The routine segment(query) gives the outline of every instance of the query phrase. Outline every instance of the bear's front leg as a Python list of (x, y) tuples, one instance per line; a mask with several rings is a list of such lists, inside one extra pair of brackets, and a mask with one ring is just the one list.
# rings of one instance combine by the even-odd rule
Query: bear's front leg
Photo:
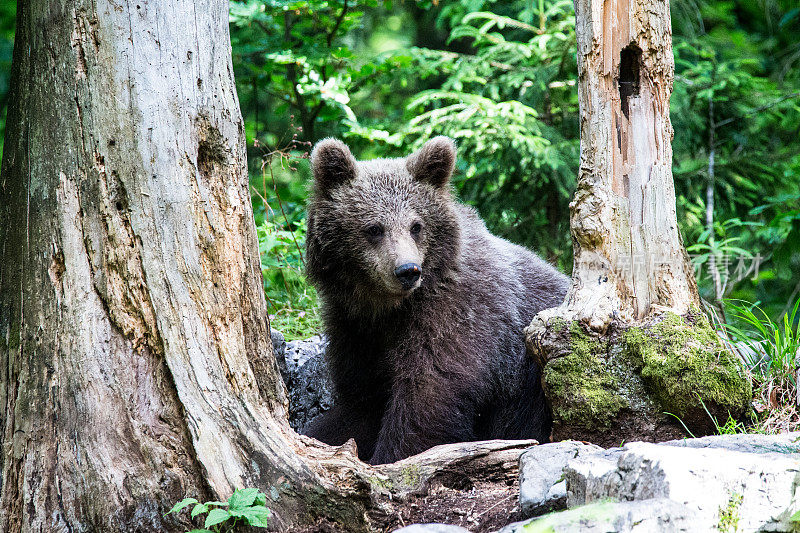
[(416, 454), (441, 444), (474, 440), (474, 420), (475, 408), (468, 395), (462, 393), (464, 387), (456, 385), (450, 378), (446, 380), (435, 374), (430, 374), (395, 380), (392, 396), (383, 418), (374, 453), (368, 462), (372, 464), (387, 464)]

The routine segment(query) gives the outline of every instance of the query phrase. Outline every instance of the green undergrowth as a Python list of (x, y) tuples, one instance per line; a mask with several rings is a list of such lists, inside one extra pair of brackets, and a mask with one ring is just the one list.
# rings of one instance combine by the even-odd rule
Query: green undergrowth
[(227, 501), (219, 501), (199, 502), (196, 498), (188, 497), (177, 503), (164, 515), (177, 514), (191, 506), (190, 519), (202, 521), (202, 528), (189, 531), (188, 533), (232, 533), (238, 531), (245, 531), (245, 527), (256, 528), (267, 528), (271, 512), (266, 506), (267, 496), (256, 488), (236, 489)]
[(730, 348), (736, 352), (747, 367), (754, 391), (753, 405), (755, 413), (754, 420), (744, 428), (740, 426), (731, 427), (730, 422), (723, 425), (722, 430), (740, 432), (777, 433), (800, 430), (800, 397), (798, 393), (797, 370), (800, 359), (800, 298), (782, 313), (776, 322), (761, 308), (755, 304), (738, 301), (727, 301), (730, 311), (731, 321), (720, 326), (721, 331), (728, 340)]

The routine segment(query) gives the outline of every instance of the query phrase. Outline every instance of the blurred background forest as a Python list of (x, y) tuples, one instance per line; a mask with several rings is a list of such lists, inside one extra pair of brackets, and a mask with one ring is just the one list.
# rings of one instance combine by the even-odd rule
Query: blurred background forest
[[(576, 181), (579, 150), (574, 7), (571, 0), (456, 0), (388, 2), (373, 0), (253, 0), (231, 3), (231, 33), (238, 92), (246, 124), (255, 210), (259, 229), (266, 289), (275, 323), (291, 337), (308, 335), (317, 327), (314, 292), (303, 280), (304, 201), (310, 176), (306, 156), (313, 142), (330, 135), (345, 139), (359, 158), (403, 156), (436, 133), (456, 138), (460, 157), (454, 182), (461, 199), (477, 208), (493, 232), (534, 249), (568, 272), (572, 263), (568, 206)], [(800, 291), (800, 92), (800, 8), (795, 0), (675, 0), (672, 5), (676, 75), (671, 107), (674, 130), (674, 169), (680, 227), (697, 267), (702, 294), (723, 319), (732, 313), (727, 298), (755, 302), (774, 320), (791, 311)]]
[[(435, 134), (456, 138), (460, 158), (453, 182), (462, 200), (477, 208), (493, 232), (534, 249), (568, 272), (572, 264), (568, 205), (575, 186), (579, 156), (575, 21), (572, 0), (405, 0), (233, 0), (230, 5), (230, 24), (237, 89), (246, 126), (251, 182), (265, 284), (273, 324), (290, 338), (307, 337), (319, 330), (315, 295), (303, 278), (304, 217), (309, 173), (307, 154), (314, 142), (329, 135), (344, 139), (358, 158), (403, 156)], [(754, 350), (788, 357), (786, 381), (796, 401), (795, 360), (799, 348), (793, 311), (800, 294), (800, 7), (797, 0), (673, 0), (671, 4), (676, 72), (670, 111), (675, 132), (673, 165), (680, 228), (697, 269), (702, 296), (718, 319), (772, 344)], [(0, 105), (5, 116), (13, 40), (15, 2), (0, 5)]]

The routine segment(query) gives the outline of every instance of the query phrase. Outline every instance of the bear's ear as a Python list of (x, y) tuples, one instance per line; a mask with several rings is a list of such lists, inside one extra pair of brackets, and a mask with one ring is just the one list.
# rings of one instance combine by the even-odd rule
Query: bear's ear
[(430, 140), (418, 151), (407, 157), (406, 164), (407, 169), (416, 180), (429, 183), (437, 187), (442, 187), (447, 184), (454, 170), (456, 157), (456, 148), (453, 140), (444, 136), (439, 136)]
[(332, 138), (326, 138), (316, 144), (311, 154), (310, 160), (315, 182), (315, 187), (319, 192), (324, 193), (355, 178), (356, 174), (356, 161), (349, 149), (342, 141)]

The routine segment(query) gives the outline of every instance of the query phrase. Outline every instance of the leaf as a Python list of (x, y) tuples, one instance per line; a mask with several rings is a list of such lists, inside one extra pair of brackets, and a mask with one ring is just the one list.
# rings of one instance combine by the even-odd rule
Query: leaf
[(243, 510), (239, 516), (243, 517), (247, 521), (249, 525), (256, 527), (262, 527), (266, 528), (268, 519), (271, 515), (271, 511), (264, 506), (252, 506)]
[(195, 518), (198, 515), (203, 513), (207, 513), (209, 509), (207, 504), (198, 503), (192, 510), (191, 513), (191, 518)]
[(174, 505), (172, 509), (164, 515), (178, 512), (192, 504), (198, 503), (198, 500), (190, 497), (191, 498), (186, 498), (179, 502)]
[(211, 510), (206, 518), (204, 525), (206, 529), (226, 521), (231, 517), (231, 513), (224, 509), (217, 508)]
[(245, 489), (239, 489), (235, 490), (228, 500), (229, 505), (229, 509), (232, 513), (236, 509), (240, 509), (251, 506), (254, 502), (260, 490), (256, 488), (247, 488)]

